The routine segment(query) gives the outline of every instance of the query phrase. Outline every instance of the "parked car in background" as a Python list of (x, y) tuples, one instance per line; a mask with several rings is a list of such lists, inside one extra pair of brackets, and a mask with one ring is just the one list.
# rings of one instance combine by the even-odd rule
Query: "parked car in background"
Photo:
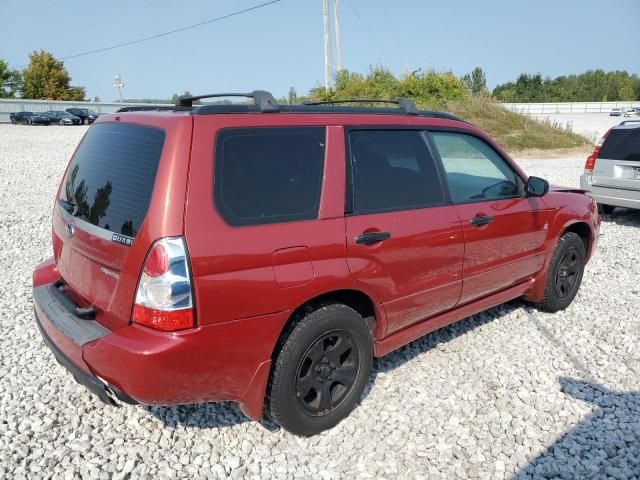
[(520, 296), (547, 312), (568, 308), (578, 292), (585, 266), (597, 246), (600, 218), (593, 198), (577, 188), (552, 187), (543, 179), (526, 175), (499, 145), (478, 128), (447, 113), (417, 110), (409, 99), (389, 100), (399, 108), (339, 107), (323, 104), (279, 105), (268, 91), (237, 95), (254, 98), (255, 104), (192, 105), (198, 97), (180, 97), (173, 111), (143, 111), (102, 115), (90, 128), (71, 159), (56, 196), (52, 226), (53, 258), (37, 266), (32, 279), (36, 321), (44, 340), (61, 364), (107, 404), (132, 403), (168, 405), (235, 400), (249, 417), (258, 420), (265, 413), (289, 431), (306, 436), (331, 428), (352, 411), (368, 382), (374, 356), (378, 358), (436, 329)]
[(47, 116), (52, 124), (67, 125), (79, 125), (82, 123), (80, 118), (65, 111), (55, 111), (51, 110), (43, 113), (43, 115)]
[(622, 109), (618, 108), (615, 108), (611, 110), (609, 114), (611, 116), (621, 116), (622, 114)]
[(66, 112), (71, 114), (80, 118), (83, 124), (91, 124), (98, 118), (99, 114), (90, 109), (86, 108), (67, 108)]
[(31, 112), (25, 111), (20, 111), (22, 112), (10, 113), (10, 120), (12, 124), (40, 125), (50, 125), (50, 119), (48, 116), (38, 113)]
[(626, 108), (624, 111), (623, 116), (626, 117), (632, 117), (637, 115), (637, 112), (635, 108)]
[(591, 155), (586, 160), (584, 172), (580, 179), (581, 187), (589, 191), (596, 200), (601, 213), (611, 213), (615, 207), (624, 207), (640, 209), (640, 120), (622, 121), (621, 124), (610, 129), (602, 138)]

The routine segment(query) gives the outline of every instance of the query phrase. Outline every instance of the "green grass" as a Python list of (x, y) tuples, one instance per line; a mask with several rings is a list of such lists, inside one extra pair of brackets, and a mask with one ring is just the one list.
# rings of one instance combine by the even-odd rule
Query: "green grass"
[(582, 147), (587, 148), (593, 144), (584, 137), (549, 121), (539, 121), (523, 115), (507, 110), (490, 98), (469, 96), (463, 100), (447, 103), (445, 110), (463, 119), (472, 123), (485, 131), (508, 151), (521, 151), (529, 149), (538, 149), (545, 150)]

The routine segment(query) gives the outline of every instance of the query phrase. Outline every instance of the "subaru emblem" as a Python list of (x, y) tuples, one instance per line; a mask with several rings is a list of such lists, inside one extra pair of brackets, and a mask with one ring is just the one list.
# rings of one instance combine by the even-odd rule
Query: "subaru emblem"
[(71, 237), (74, 235), (75, 229), (73, 225), (69, 223), (65, 225), (65, 230), (67, 237)]

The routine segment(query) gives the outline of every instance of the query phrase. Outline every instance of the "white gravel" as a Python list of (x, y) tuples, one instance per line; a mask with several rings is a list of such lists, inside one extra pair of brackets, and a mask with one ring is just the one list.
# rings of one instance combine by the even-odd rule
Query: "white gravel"
[[(567, 311), (555, 315), (540, 313), (516, 300), (425, 337), (374, 363), (375, 372), (358, 408), (335, 429), (307, 440), (273, 428), (273, 424), (248, 422), (233, 404), (189, 406), (176, 408), (106, 407), (73, 380), (43, 345), (33, 320), (30, 278), (35, 263), (50, 256), (50, 217), (55, 191), (68, 158), (86, 128), (82, 127), (31, 127), (0, 125), (0, 313), (0, 478), (295, 478), (539, 478), (557, 476), (564, 478), (640, 478), (640, 213), (622, 209), (605, 218), (598, 252), (588, 267), (578, 298)], [(577, 186), (584, 158), (524, 160), (520, 163), (529, 173), (544, 176), (555, 182)]]

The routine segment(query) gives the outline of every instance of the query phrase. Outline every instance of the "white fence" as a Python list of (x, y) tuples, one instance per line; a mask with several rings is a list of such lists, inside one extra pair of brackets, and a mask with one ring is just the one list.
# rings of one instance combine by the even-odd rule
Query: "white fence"
[(554, 114), (571, 113), (575, 114), (584, 113), (608, 113), (614, 108), (621, 108), (640, 107), (640, 101), (623, 101), (618, 102), (571, 102), (549, 103), (502, 103), (504, 107), (515, 112), (527, 114)]
[(22, 111), (42, 112), (50, 110), (65, 110), (68, 108), (87, 108), (99, 113), (114, 113), (119, 109), (126, 106), (145, 105), (152, 105), (150, 104), (114, 103), (90, 102), (56, 101), (38, 100), (13, 99), (0, 99), (0, 123), (6, 122), (10, 121), (10, 113)]

